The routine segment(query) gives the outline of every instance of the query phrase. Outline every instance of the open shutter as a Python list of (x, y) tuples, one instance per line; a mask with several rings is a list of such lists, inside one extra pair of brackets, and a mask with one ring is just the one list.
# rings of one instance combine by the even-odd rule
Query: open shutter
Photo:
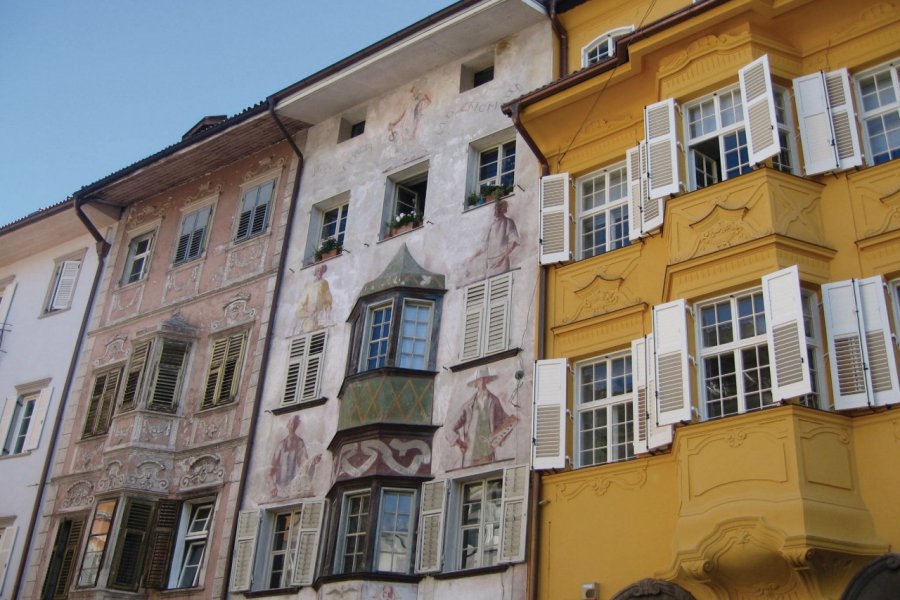
[(499, 563), (525, 561), (527, 513), (527, 500), (529, 485), (529, 471), (527, 466), (504, 468), (501, 507), (501, 538)]
[(184, 342), (166, 339), (162, 339), (155, 376), (150, 394), (150, 399), (147, 406), (150, 409), (170, 412), (174, 411), (181, 386), (184, 367), (190, 345)]
[(155, 589), (163, 589), (167, 588), (169, 569), (177, 527), (179, 515), (181, 511), (181, 504), (178, 500), (160, 499), (157, 506), (157, 516), (149, 546), (150, 550), (150, 555), (145, 587)]
[(60, 310), (68, 308), (71, 303), (80, 266), (81, 261), (77, 260), (72, 260), (63, 262), (59, 269), (59, 277), (54, 290), (53, 296), (50, 303), (49, 310)]
[(217, 399), (217, 404), (225, 404), (234, 401), (236, 397), (239, 380), (239, 372), (242, 360), (246, 338), (245, 332), (241, 332), (233, 335), (228, 338), (228, 349), (225, 355), (224, 360), (221, 383), (219, 393)]
[(97, 375), (94, 382), (82, 436), (87, 436), (105, 433), (108, 429), (115, 402), (116, 394), (121, 373), (121, 369), (115, 369)]
[(864, 364), (864, 351), (861, 333), (862, 329), (861, 319), (862, 313), (854, 279), (822, 285), (822, 293), (826, 324), (829, 362), (831, 370), (835, 404), (835, 409), (847, 409), (867, 406), (869, 402)]
[(634, 379), (633, 394), (634, 434), (633, 450), (635, 454), (645, 453), (653, 449), (671, 444), (673, 440), (672, 425), (659, 425), (657, 421), (655, 364), (654, 355), (654, 338), (651, 334), (642, 338), (632, 341), (632, 370)]
[(74, 572), (73, 567), (77, 556), (84, 527), (84, 519), (61, 520), (57, 532), (53, 552), (41, 593), (40, 600), (61, 600), (67, 598), (72, 576)]
[(567, 359), (545, 359), (536, 362), (534, 373), (534, 421), (532, 463), (533, 469), (559, 469), (565, 467), (567, 380)]
[(880, 275), (866, 279), (856, 280), (862, 313), (862, 330), (864, 346), (864, 357), (873, 403), (877, 405), (891, 404), (900, 401), (900, 386), (898, 380), (897, 368), (892, 345), (888, 313), (884, 293), (884, 283)]
[[(670, 98), (645, 107), (644, 114), (647, 170), (649, 181), (649, 199), (657, 199), (679, 192), (679, 178), (677, 144), (675, 110), (675, 101)], [(644, 215), (645, 231), (662, 225), (661, 202), (645, 207)]]
[(291, 585), (297, 586), (306, 585), (311, 585), (314, 579), (321, 526), (324, 514), (324, 501), (308, 501), (303, 503), (299, 527), (300, 529), (296, 563), (292, 572)]
[(17, 533), (18, 526), (9, 526), (2, 530), (2, 537), (0, 537), (0, 591), (4, 586), (4, 579), (9, 566), (11, 556), (13, 547)]
[(39, 445), (42, 432), (48, 411), (50, 400), (52, 394), (53, 388), (50, 386), (43, 388), (36, 399), (23, 448), (24, 451), (29, 451), (37, 449)]
[(135, 499), (130, 499), (118, 535), (118, 543), (108, 582), (108, 587), (132, 591), (136, 591), (139, 587), (150, 534), (150, 530), (154, 508), (153, 503)]
[(417, 572), (422, 573), (440, 571), (442, 563), (443, 543), (443, 534), (446, 508), (447, 480), (434, 480), (423, 483), (420, 510), (421, 518), (418, 543)]
[(308, 336), (302, 336), (292, 340), (289, 351), (288, 367), (284, 390), (282, 398), (282, 405), (287, 405), (292, 404), (298, 400), (297, 395), (303, 370), (304, 362), (307, 350), (307, 346), (309, 341)]
[(17, 285), (17, 282), (13, 281), (5, 286), (2, 290), (2, 295), (0, 295), (0, 337), (2, 337), (2, 332), (6, 330), (8, 321), (9, 314), (13, 300)]
[(653, 329), (656, 348), (654, 369), (656, 376), (657, 391), (656, 397), (657, 420), (660, 425), (667, 425), (691, 420), (691, 402), (689, 386), (686, 305), (682, 299), (653, 307)]
[(126, 376), (121, 406), (122, 411), (133, 409), (135, 405), (139, 395), (149, 357), (149, 352), (151, 345), (151, 340), (145, 340), (134, 345)]
[(224, 365), (226, 352), (228, 348), (229, 338), (221, 338), (214, 341), (212, 346), (206, 380), (206, 384), (203, 399), (201, 405), (202, 409), (209, 408), (215, 405), (219, 394), (219, 384)]
[(743, 112), (747, 138), (749, 160), (751, 164), (759, 163), (780, 152), (780, 142), (777, 127), (777, 119), (775, 111), (774, 94), (771, 79), (768, 55), (764, 55), (739, 70), (740, 89), (742, 97)]
[(470, 285), (466, 289), (464, 304), (465, 309), (464, 317), (462, 351), (459, 359), (464, 360), (476, 359), (482, 355), (482, 338), (483, 334), (488, 282), (484, 281)]
[(493, 278), (488, 281), (488, 306), (486, 324), (486, 331), (484, 337), (485, 343), (484, 354), (490, 354), (506, 350), (508, 346), (508, 327), (510, 310), (512, 279), (512, 273), (507, 273)]
[(642, 142), (626, 152), (626, 176), (628, 181), (629, 199), (628, 209), (629, 213), (629, 240), (633, 241), (638, 239), (647, 231), (644, 226), (644, 211), (648, 211), (648, 217), (652, 215), (661, 215), (662, 199), (650, 200), (648, 195), (649, 191), (649, 184), (647, 176), (646, 144)]
[(568, 172), (541, 177), (541, 204), (540, 223), (541, 251), (540, 260), (541, 264), (552, 264), (558, 262), (570, 260), (570, 230), (569, 223), (570, 219), (569, 208), (570, 179)]
[(849, 74), (845, 68), (827, 73), (819, 72), (796, 78), (793, 82), (806, 174), (811, 175), (833, 170), (846, 169), (863, 164), (858, 133), (854, 121)]
[(3, 446), (6, 442), (11, 424), (12, 420), (12, 416), (18, 401), (17, 397), (13, 396), (7, 398), (0, 411), (0, 450), (5, 449)]
[(810, 371), (808, 363), (802, 299), (800, 287), (798, 266), (794, 266), (763, 276), (762, 281), (769, 357), (772, 370), (772, 391), (775, 402), (811, 393), (812, 391)]
[(250, 589), (252, 582), (253, 565), (256, 546), (257, 535), (259, 527), (260, 516), (258, 512), (254, 510), (240, 511), (238, 518), (238, 523), (234, 545), (234, 550), (231, 575), (231, 581), (230, 590), (235, 591), (246, 591)]

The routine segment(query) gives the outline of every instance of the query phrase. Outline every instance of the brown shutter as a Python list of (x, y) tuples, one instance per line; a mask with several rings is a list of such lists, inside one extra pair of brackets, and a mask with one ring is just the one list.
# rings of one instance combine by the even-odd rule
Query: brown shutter
[(125, 385), (120, 410), (124, 411), (133, 409), (140, 394), (140, 390), (149, 354), (151, 340), (145, 340), (134, 345), (131, 358), (126, 375)]
[(178, 518), (180, 513), (181, 502), (169, 499), (161, 499), (157, 505), (157, 515), (149, 546), (150, 550), (145, 587), (156, 589), (165, 589), (167, 585), (169, 567), (171, 563), (173, 544), (177, 529)]
[(85, 437), (107, 432), (115, 402), (119, 379), (122, 372), (120, 368), (97, 375), (91, 395), (89, 407), (84, 427), (83, 436)]
[(182, 381), (184, 366), (189, 348), (189, 343), (167, 339), (163, 339), (153, 384), (147, 408), (153, 410), (173, 412), (177, 403)]
[(68, 519), (61, 521), (57, 533), (53, 552), (41, 594), (41, 600), (54, 600), (67, 598), (68, 592), (74, 571), (73, 566), (77, 556), (85, 524), (84, 517), (75, 519)]
[(137, 591), (139, 586), (148, 542), (154, 509), (152, 502), (135, 499), (130, 499), (118, 536), (118, 543), (108, 582), (110, 588), (132, 591)]

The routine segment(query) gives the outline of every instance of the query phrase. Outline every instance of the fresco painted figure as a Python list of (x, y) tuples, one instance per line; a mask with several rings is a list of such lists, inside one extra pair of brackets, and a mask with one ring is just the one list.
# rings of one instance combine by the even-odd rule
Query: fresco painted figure
[(495, 461), (495, 450), (504, 443), (518, 421), (518, 416), (509, 414), (498, 396), (489, 389), (487, 385), (498, 378), (487, 368), (479, 368), (474, 377), (468, 384), (476, 389), (473, 395), (464, 403), (460, 412), (452, 426), (452, 444), (458, 448), (460, 453), (461, 467), (465, 467), (489, 463)]
[(301, 495), (312, 490), (312, 483), (316, 469), (322, 457), (320, 453), (309, 459), (306, 444), (297, 432), (301, 418), (297, 415), (293, 415), (287, 424), (287, 432), (275, 448), (269, 470), (269, 474), (271, 482), (271, 496), (276, 497), (288, 497)]
[(332, 304), (332, 297), (328, 280), (324, 278), (327, 268), (323, 263), (314, 268), (314, 281), (306, 287), (297, 305), (295, 316), (296, 316), (295, 334), (312, 332), (322, 328), (330, 323)]
[[(484, 264), (484, 274), (488, 277), (508, 271), (511, 267), (510, 257), (519, 244), (519, 235), (515, 221), (507, 215), (508, 205), (505, 200), (495, 201), (494, 218), (491, 222), (484, 240), (484, 245), (472, 255), (469, 263), (475, 265)], [(483, 256), (483, 262), (474, 260)]]

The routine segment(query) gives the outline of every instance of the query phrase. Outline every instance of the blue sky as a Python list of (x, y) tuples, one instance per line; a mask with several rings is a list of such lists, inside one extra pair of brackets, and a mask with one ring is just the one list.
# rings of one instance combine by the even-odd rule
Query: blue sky
[(174, 143), (204, 115), (236, 114), (276, 91), (448, 5), (453, 0), (270, 0), (263, 2), (227, 0), (0, 0), (0, 183), (0, 226), (60, 201), (82, 187)]

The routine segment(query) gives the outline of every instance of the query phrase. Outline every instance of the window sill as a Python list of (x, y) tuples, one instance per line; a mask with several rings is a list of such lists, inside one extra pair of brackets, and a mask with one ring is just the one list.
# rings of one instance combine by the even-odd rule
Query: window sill
[(469, 212), (485, 206), (493, 205), (500, 201), (511, 199), (515, 197), (515, 192), (513, 192), (501, 197), (495, 197), (490, 200), (483, 199), (483, 201), (473, 204), (469, 204), (468, 199), (464, 208), (463, 212)]
[(42, 311), (38, 318), (41, 319), (47, 318), (61, 314), (67, 312), (71, 310), (71, 303), (68, 307), (60, 309)]
[(324, 584), (336, 582), (356, 580), (363, 581), (374, 581), (381, 582), (386, 581), (406, 583), (417, 583), (426, 576), (423, 574), (408, 574), (389, 572), (374, 572), (367, 571), (351, 573), (326, 575), (321, 576), (315, 581), (314, 586), (317, 589)]
[(523, 350), (520, 348), (513, 348), (508, 350), (489, 355), (450, 366), (450, 372), (457, 372), (488, 364), (499, 361), (504, 359), (514, 357)]
[(488, 567), (484, 567), (433, 574), (432, 576), (436, 579), (442, 580), (447, 579), (452, 579), (477, 576), (504, 572), (509, 568), (510, 564), (501, 564)]
[(232, 238), (229, 250), (233, 249), (246, 243), (266, 237), (270, 235), (272, 223), (270, 222), (267, 226), (266, 230), (262, 232), (248, 236), (238, 240)]
[(397, 228), (389, 228), (384, 234), (380, 242), (384, 242), (389, 240), (423, 228), (423, 224), (421, 223), (412, 227), (406, 228), (406, 226), (402, 226)]
[(4, 460), (16, 458), (24, 456), (31, 455), (33, 451), (29, 450), (25, 450), (20, 452), (8, 454), (4, 454), (0, 455), (0, 460)]
[(271, 413), (275, 415), (279, 415), (297, 411), (322, 405), (328, 401), (328, 398), (324, 396), (316, 399), (303, 402), (298, 402), (290, 405), (282, 406), (271, 410)]
[(195, 264), (200, 262), (207, 257), (205, 252), (200, 255), (183, 260), (177, 263), (172, 263), (167, 271), (170, 273), (178, 272), (185, 269), (189, 267), (195, 266)]
[(300, 592), (301, 587), (296, 587), (276, 588), (261, 590), (241, 592), (234, 592), (237, 593), (241, 593), (248, 598), (254, 598), (285, 595), (295, 595)]
[(233, 410), (238, 404), (235, 399), (227, 403), (216, 404), (216, 405), (204, 408), (200, 408), (198, 407), (195, 413), (197, 415), (206, 415), (211, 414), (217, 412), (224, 412), (229, 410)]

